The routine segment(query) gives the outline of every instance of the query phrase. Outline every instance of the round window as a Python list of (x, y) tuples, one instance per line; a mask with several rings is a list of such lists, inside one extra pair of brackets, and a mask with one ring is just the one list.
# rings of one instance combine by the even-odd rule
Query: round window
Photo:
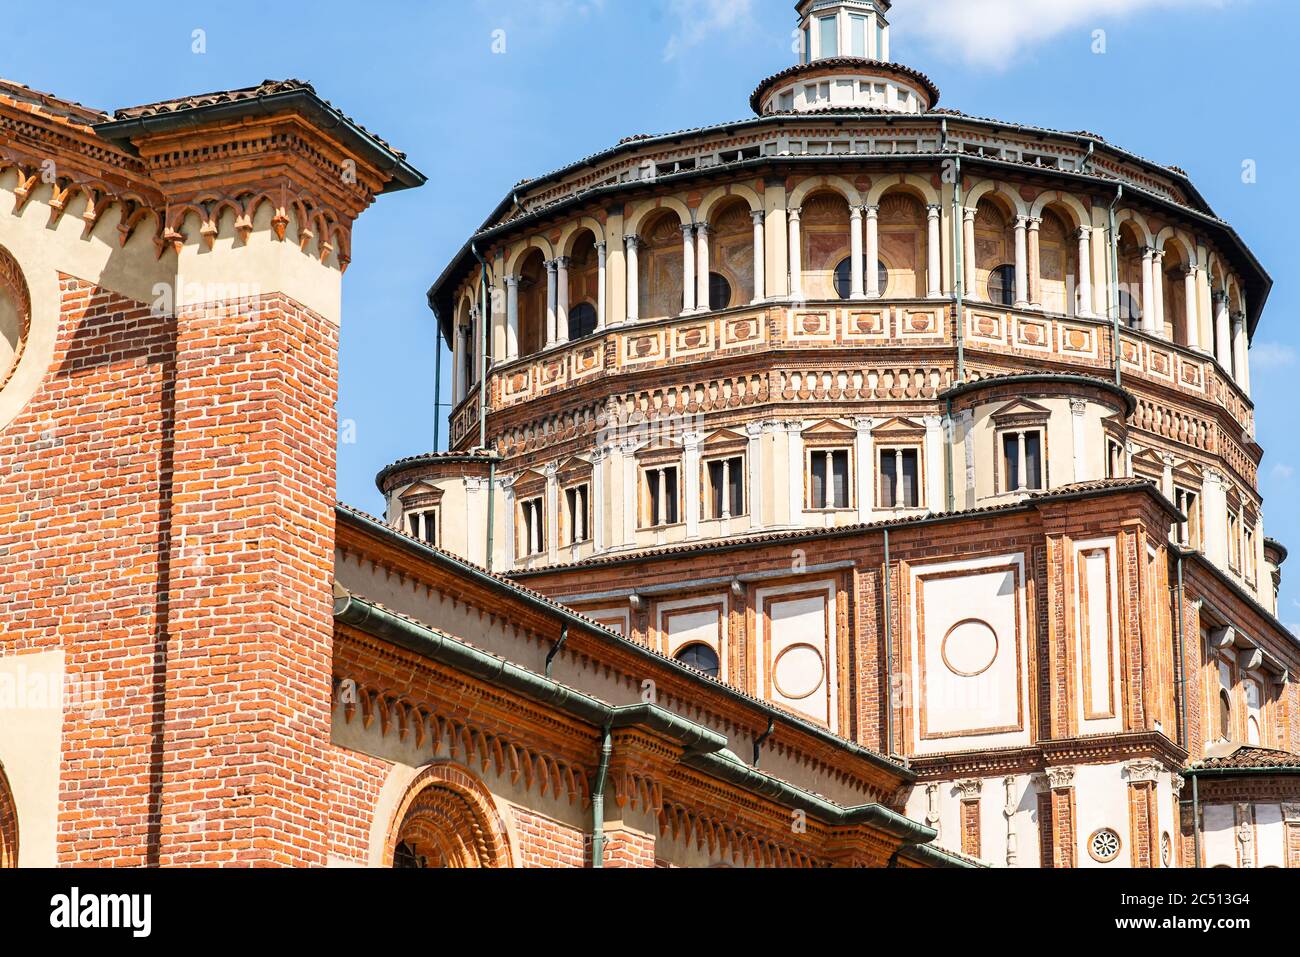
[(732, 287), (729, 281), (721, 274), (715, 272), (710, 274), (709, 280), (710, 310), (719, 310), (728, 308), (732, 303)]
[(1119, 855), (1121, 847), (1121, 841), (1119, 835), (1111, 828), (1102, 828), (1093, 833), (1088, 842), (1088, 850), (1093, 859), (1101, 863), (1108, 863), (1114, 861)]
[[(839, 263), (835, 271), (834, 278), (835, 291), (841, 300), (849, 300), (852, 295), (852, 258), (846, 258)], [(879, 291), (882, 297), (886, 294), (889, 281), (889, 270), (883, 261), (878, 261), (877, 266)]]
[(991, 271), (988, 281), (988, 299), (990, 303), (1013, 307), (1015, 299), (1016, 271), (1014, 265), (1004, 264)]

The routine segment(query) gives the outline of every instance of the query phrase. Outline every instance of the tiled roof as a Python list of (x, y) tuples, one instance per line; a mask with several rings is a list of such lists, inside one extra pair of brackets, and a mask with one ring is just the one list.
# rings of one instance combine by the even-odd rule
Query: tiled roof
[(1300, 754), (1254, 746), (1242, 745), (1229, 754), (1216, 757), (1208, 757), (1191, 765), (1189, 770), (1293, 770), (1300, 774)]
[(68, 121), (76, 125), (86, 127), (107, 120), (109, 115), (100, 111), (48, 93), (32, 89), (26, 85), (0, 78), (0, 96), (26, 105), (35, 112), (39, 112)]
[(905, 65), (884, 61), (859, 57), (829, 57), (795, 65), (766, 78), (756, 87), (750, 98), (750, 104), (755, 113), (761, 113), (762, 98), (771, 87), (787, 79), (804, 73), (843, 69), (859, 69), (874, 75), (897, 72), (921, 84), (929, 94), (931, 106), (940, 100), (940, 90), (926, 74)]
[(948, 521), (1023, 510), (1028, 503), (1042, 503), (1088, 495), (1124, 490), (1146, 489), (1172, 508), (1154, 483), (1142, 478), (1118, 478), (1071, 484), (1050, 491), (1030, 494), (1020, 501), (957, 511), (913, 516), (827, 528), (807, 528), (695, 542), (591, 558), (575, 562), (544, 565), (508, 573), (511, 579), (580, 568), (591, 568), (670, 556), (678, 557), (690, 554), (828, 537), (841, 537), (870, 531), (904, 527), (922, 522)]
[(256, 86), (188, 96), (116, 110), (113, 115), (115, 120), (127, 120), (171, 114), (229, 103), (256, 100), (278, 95), (300, 92), (309, 94), (320, 100), (324, 105), (398, 157), (405, 159), (405, 154), (394, 149), (390, 144), (337, 109), (333, 104), (319, 96), (311, 84), (297, 79), (267, 80)]

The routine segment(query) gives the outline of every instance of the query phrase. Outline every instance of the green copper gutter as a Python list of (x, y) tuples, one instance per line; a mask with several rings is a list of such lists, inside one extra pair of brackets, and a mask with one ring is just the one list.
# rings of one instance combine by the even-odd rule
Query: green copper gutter
[[(610, 730), (629, 726), (645, 728), (675, 740), (684, 747), (683, 763), (775, 802), (802, 811), (832, 825), (868, 825), (900, 839), (906, 852), (932, 862), (966, 866), (970, 863), (921, 846), (935, 838), (936, 832), (878, 804), (846, 808), (746, 765), (727, 749), (727, 737), (654, 704), (613, 706), (452, 638), (354, 595), (344, 595), (335, 599), (334, 620), (375, 636), (427, 658), (555, 708), (602, 729), (599, 762), (606, 769), (611, 755)], [(603, 819), (603, 803), (593, 791), (593, 867), (603, 864)]]

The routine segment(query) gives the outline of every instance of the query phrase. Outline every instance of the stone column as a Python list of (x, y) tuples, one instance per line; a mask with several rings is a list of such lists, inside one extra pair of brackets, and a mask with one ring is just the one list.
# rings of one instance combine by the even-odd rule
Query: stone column
[(683, 238), (683, 277), (682, 281), (683, 297), (683, 315), (693, 313), (697, 309), (696, 291), (697, 293), (696, 277), (695, 228), (693, 224), (685, 224), (680, 227)]
[(1078, 483), (1101, 477), (1104, 471), (1099, 475), (1094, 475), (1088, 467), (1087, 456), (1087, 440), (1085, 424), (1085, 417), (1087, 409), (1087, 403), (1080, 399), (1070, 399), (1073, 452), (1074, 482)]
[(697, 228), (697, 235), (696, 246), (698, 263), (696, 273), (698, 290), (696, 297), (696, 305), (697, 311), (703, 312), (712, 310), (710, 291), (711, 268), (710, 239), (711, 227), (707, 224), (699, 224)]
[(853, 424), (856, 431), (855, 445), (856, 475), (856, 490), (858, 521), (864, 523), (870, 521), (875, 502), (874, 445), (871, 432), (875, 421), (869, 417), (858, 417), (853, 419)]
[(866, 294), (864, 288), (863, 227), (863, 207), (856, 205), (851, 205), (850, 210), (851, 289), (850, 298), (856, 300), (864, 298)]
[(1080, 317), (1089, 318), (1094, 315), (1091, 268), (1092, 264), (1091, 242), (1092, 230), (1090, 226), (1086, 225), (1079, 228), (1077, 232), (1078, 246), (1078, 264), (1077, 287), (1078, 298), (1077, 313)]
[(559, 538), (559, 519), (560, 511), (557, 466), (552, 463), (545, 466), (544, 473), (546, 478), (545, 515), (541, 523), (543, 534), (539, 550), (547, 555), (547, 559), (552, 565), (557, 561)]
[(931, 513), (942, 513), (946, 510), (944, 480), (945, 472), (941, 465), (943, 458), (943, 442), (942, 417), (937, 415), (928, 415), (923, 417), (926, 433), (923, 462), (918, 463), (926, 478), (926, 499), (925, 505)]
[(752, 302), (756, 305), (766, 300), (766, 277), (765, 266), (766, 262), (765, 237), (765, 213), (761, 209), (750, 212), (754, 224), (753, 255), (754, 294)]
[(461, 402), (465, 395), (467, 388), (464, 373), (466, 364), (464, 356), (464, 352), (468, 338), (465, 333), (465, 328), (463, 324), (456, 324), (454, 328), (452, 340), (452, 363), (453, 367), (452, 386), (452, 397), (453, 405)]
[(699, 538), (699, 528), (701, 517), (700, 445), (702, 437), (699, 433), (690, 432), (683, 435), (684, 507), (686, 534), (687, 539)]
[(802, 269), (801, 232), (801, 208), (791, 208), (787, 212), (789, 235), (789, 251), (790, 297), (792, 301), (800, 301), (804, 300)]
[(1028, 220), (1028, 263), (1029, 267), (1028, 280), (1029, 299), (1032, 306), (1038, 308), (1042, 307), (1041, 282), (1041, 218), (1034, 217)]
[(519, 276), (505, 276), (504, 280), (506, 287), (506, 360), (518, 359), (520, 353), (519, 342)]
[(636, 446), (635, 442), (629, 441), (622, 444), (623, 484), (623, 537), (622, 544), (626, 547), (635, 546), (639, 514), (637, 462), (635, 458)]
[(1229, 550), (1227, 538), (1227, 513), (1226, 479), (1218, 469), (1208, 466), (1204, 471), (1202, 487), (1202, 517), (1203, 521), (1202, 536), (1203, 548), (1207, 558), (1217, 567), (1226, 572), (1229, 564)]
[(547, 319), (546, 342), (547, 347), (553, 346), (557, 342), (558, 312), (558, 263), (555, 259), (545, 262), (547, 277)]
[(941, 294), (941, 234), (940, 230), (941, 216), (941, 210), (939, 204), (928, 205), (927, 271), (927, 296), (932, 299), (939, 298)]
[(570, 307), (569, 267), (571, 263), (571, 259), (567, 257), (560, 257), (556, 261), (557, 278), (556, 282), (557, 290), (556, 323), (555, 341), (560, 344), (567, 343), (569, 339), (569, 328), (568, 324)]
[(1199, 296), (1197, 278), (1198, 268), (1194, 265), (1190, 265), (1184, 271), (1185, 328), (1188, 348), (1199, 351), (1200, 344)]
[(606, 463), (609, 459), (608, 449), (604, 446), (599, 445), (592, 451), (592, 462), (591, 499), (590, 505), (592, 528), (592, 540), (594, 549), (598, 554), (606, 548), (605, 533), (605, 473)]
[(1028, 261), (1028, 217), (1022, 216), (1016, 216), (1014, 230), (1015, 238), (1015, 308), (1024, 309), (1029, 306), (1028, 277), (1029, 266)]
[(1157, 783), (1164, 769), (1159, 762), (1147, 758), (1128, 762), (1123, 769), (1128, 782), (1129, 816), (1131, 831), (1129, 835), (1130, 865), (1135, 868), (1153, 868), (1160, 865), (1160, 840), (1159, 817), (1157, 810)]
[(879, 226), (878, 221), (879, 205), (870, 205), (863, 208), (866, 215), (866, 239), (865, 264), (866, 294), (868, 298), (879, 298), (882, 293), (879, 284)]
[(608, 258), (607, 243), (602, 241), (595, 244), (598, 260), (597, 326), (597, 330), (603, 330), (607, 322), (607, 306)]
[(765, 474), (763, 466), (762, 439), (764, 428), (762, 422), (750, 422), (745, 426), (748, 438), (747, 455), (747, 473), (745, 487), (745, 503), (749, 513), (751, 530), (760, 530), (763, 526), (763, 479)]
[(1234, 380), (1242, 390), (1247, 392), (1248, 344), (1245, 315), (1241, 313), (1231, 315), (1232, 352), (1233, 358), (1232, 372)]
[(977, 210), (963, 207), (963, 261), (965, 284), (965, 289), (964, 293), (967, 298), (978, 299), (984, 298), (979, 295), (976, 245), (975, 238), (975, 223)]
[(1016, 792), (1017, 780), (1015, 776), (1008, 776), (1003, 779), (1005, 794), (1003, 813), (1006, 820), (1006, 863), (1009, 867), (1017, 865), (1018, 860), (1018, 841), (1015, 826), (1015, 819), (1018, 809), (1018, 800)]
[(1154, 305), (1154, 314), (1152, 318), (1152, 333), (1162, 338), (1166, 338), (1165, 323), (1164, 270), (1164, 250), (1154, 250), (1152, 256), (1152, 297)]
[(788, 476), (788, 524), (792, 526), (802, 525), (804, 516), (804, 452), (802, 436), (804, 425), (800, 419), (783, 423), (787, 434)]
[(1215, 355), (1218, 363), (1227, 375), (1232, 373), (1230, 320), (1227, 297), (1225, 292), (1215, 292), (1214, 302), (1215, 312)]
[(625, 238), (626, 252), (626, 312), (627, 322), (631, 323), (639, 320), (639, 259), (638, 252), (640, 244), (640, 237), (628, 234)]
[(1141, 281), (1142, 285), (1141, 293), (1142, 329), (1148, 333), (1154, 334), (1155, 326), (1155, 306), (1153, 284), (1153, 269), (1154, 249), (1144, 246)]

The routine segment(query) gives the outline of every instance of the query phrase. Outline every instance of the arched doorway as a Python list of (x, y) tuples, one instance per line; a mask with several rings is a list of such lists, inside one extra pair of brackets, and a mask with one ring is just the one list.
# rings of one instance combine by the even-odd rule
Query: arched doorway
[(395, 815), (388, 839), (386, 861), (391, 867), (409, 869), (504, 867), (512, 866), (510, 849), (504, 826), (487, 790), (477, 778), (462, 768), (447, 763), (425, 768), (409, 787)]
[(8, 780), (2, 767), (0, 767), (0, 869), (16, 868), (18, 860), (18, 827), (16, 810)]

